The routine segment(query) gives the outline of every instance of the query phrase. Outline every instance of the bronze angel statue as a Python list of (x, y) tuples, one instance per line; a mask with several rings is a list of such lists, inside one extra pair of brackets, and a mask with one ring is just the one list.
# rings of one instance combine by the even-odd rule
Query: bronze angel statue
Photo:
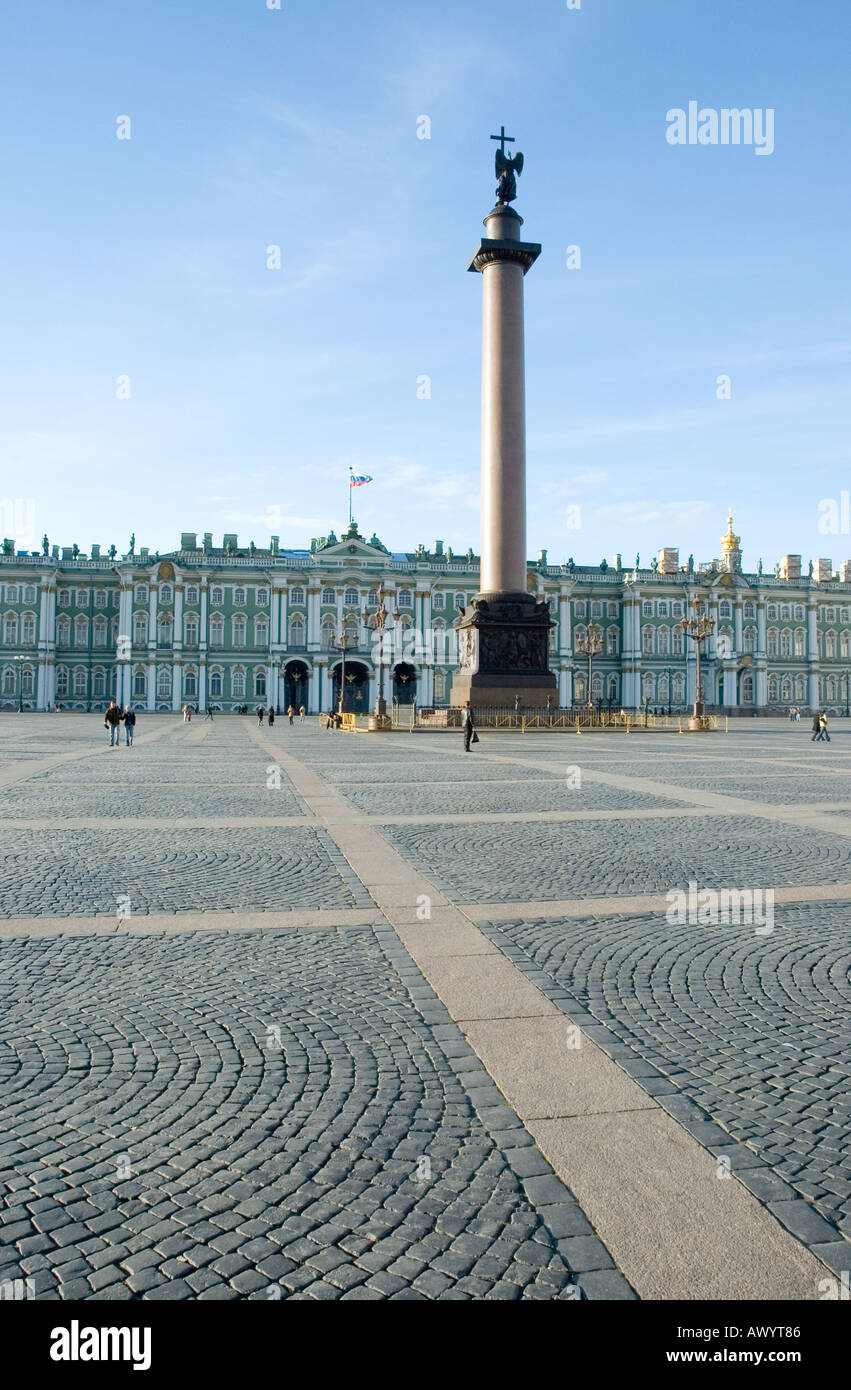
[(517, 192), (515, 174), (522, 174), (524, 158), (522, 153), (518, 152), (512, 156), (506, 154), (502, 148), (496, 150), (495, 159), (495, 170), (498, 181), (497, 196), (498, 203), (509, 204), (517, 198)]

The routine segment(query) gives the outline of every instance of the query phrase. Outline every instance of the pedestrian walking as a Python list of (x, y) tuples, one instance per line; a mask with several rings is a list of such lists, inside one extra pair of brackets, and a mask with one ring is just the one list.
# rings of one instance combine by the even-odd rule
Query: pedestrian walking
[(821, 741), (823, 736), (821, 725), (821, 717), (820, 712), (817, 711), (814, 716), (812, 726), (812, 736), (811, 741)]
[(287, 709), (287, 715), (289, 722), (290, 726), (292, 726), (294, 722), (294, 716), (295, 712), (294, 708), (292, 704), (290, 704)]
[(104, 727), (109, 730), (110, 736), (110, 746), (118, 746), (120, 739), (121, 710), (115, 701), (111, 700), (105, 713)]
[(134, 737), (136, 719), (136, 715), (132, 706), (128, 706), (124, 713), (123, 718), (125, 729), (125, 746), (132, 746)]
[(326, 718), (326, 731), (334, 731), (335, 725), (334, 715), (333, 712), (329, 711)]
[(299, 721), (303, 724), (305, 720), (306, 712), (305, 706), (302, 704), (299, 708)]
[(212, 706), (208, 705), (206, 710), (205, 717), (205, 722), (207, 718), (213, 722), (213, 711)]
[(260, 706), (258, 706), (256, 711), (258, 718), (258, 725), (262, 726), (264, 718), (264, 708), (261, 704)]
[(828, 721), (826, 713), (822, 711), (820, 715), (820, 722), (821, 738), (826, 741), (830, 742), (830, 736), (828, 730)]
[(274, 708), (270, 707), (268, 711), (268, 725), (270, 728), (274, 726), (275, 714)]
[(463, 725), (464, 741), (464, 751), (470, 751), (471, 743), (476, 743), (479, 741), (474, 725), (471, 707), (469, 701), (465, 708)]

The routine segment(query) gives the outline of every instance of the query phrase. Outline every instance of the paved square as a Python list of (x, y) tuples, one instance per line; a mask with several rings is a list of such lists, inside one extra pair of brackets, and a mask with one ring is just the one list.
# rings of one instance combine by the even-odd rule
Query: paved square
[[(696, 1297), (818, 1299), (820, 1282), (851, 1267), (848, 1043), (851, 886), (851, 730), (836, 727), (829, 747), (811, 745), (806, 727), (768, 721), (733, 723), (729, 735), (483, 733), (469, 756), (457, 734), (354, 736), (279, 721), (272, 730), (237, 716), (189, 726), (170, 716), (140, 717), (135, 747), (108, 748), (97, 715), (0, 715), (0, 1083), (4, 1098), (0, 1280), (29, 1278), (40, 1298), (588, 1299)], [(776, 893), (771, 931), (744, 920), (670, 921), (667, 893), (697, 888)]]

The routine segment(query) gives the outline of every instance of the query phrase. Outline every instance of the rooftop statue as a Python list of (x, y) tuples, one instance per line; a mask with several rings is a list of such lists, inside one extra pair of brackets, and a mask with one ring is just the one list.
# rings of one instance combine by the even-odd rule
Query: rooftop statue
[(517, 198), (517, 192), (515, 174), (523, 173), (524, 155), (519, 152), (513, 155), (506, 155), (505, 144), (514, 142), (514, 137), (506, 137), (503, 125), (500, 134), (491, 136), (491, 139), (500, 141), (500, 147), (495, 154), (495, 171), (498, 182), (496, 197), (499, 204), (508, 205)]

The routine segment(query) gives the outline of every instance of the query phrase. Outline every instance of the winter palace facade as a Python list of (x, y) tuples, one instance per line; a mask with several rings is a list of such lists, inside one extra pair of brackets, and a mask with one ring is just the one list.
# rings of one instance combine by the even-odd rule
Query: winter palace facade
[[(386, 699), (428, 708), (448, 704), (455, 658), (454, 620), (478, 590), (478, 561), (472, 552), (457, 557), (439, 542), (411, 553), (390, 553), (375, 536), (366, 542), (353, 523), (339, 540), (334, 534), (314, 541), (309, 550), (283, 550), (273, 535), (268, 549), (240, 546), (234, 534), (215, 547), (211, 535), (182, 534), (180, 548), (165, 556), (131, 548), (124, 556), (43, 544), (41, 553), (16, 553), (13, 541), (4, 541), (0, 564), (0, 708), (100, 710), (110, 698), (151, 712), (178, 710), (185, 704), (228, 711), (243, 705), (305, 706), (312, 714), (335, 706), (344, 678), (347, 709), (367, 711), (374, 703), (381, 668)], [(607, 707), (681, 709), (695, 699), (696, 652), (678, 624), (698, 598), (716, 626), (701, 652), (701, 685), (709, 708), (744, 714), (781, 712), (791, 705), (849, 712), (849, 642), (851, 638), (851, 561), (834, 573), (830, 559), (815, 560), (803, 574), (800, 556), (785, 556), (771, 574), (742, 572), (740, 543), (729, 522), (718, 559), (705, 566), (681, 565), (676, 549), (661, 549), (649, 568), (608, 565), (550, 565), (545, 551), (528, 566), (528, 588), (548, 602), (552, 616), (550, 668), (557, 673), (562, 708), (588, 702), (588, 660), (580, 651), (589, 623), (598, 628), (603, 648), (592, 664), (591, 698)], [(380, 589), (388, 614), (383, 642), (373, 628)]]

